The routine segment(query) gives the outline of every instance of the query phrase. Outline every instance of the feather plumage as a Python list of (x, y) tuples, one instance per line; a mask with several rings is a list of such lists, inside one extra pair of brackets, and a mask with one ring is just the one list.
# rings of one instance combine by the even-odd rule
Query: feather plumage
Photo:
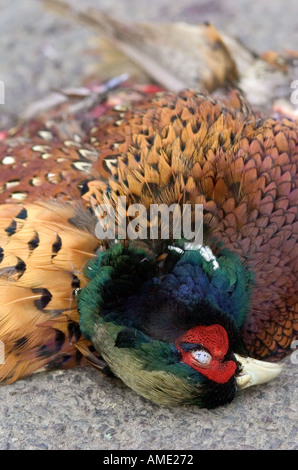
[[(5, 361), (0, 370), (0, 379), (10, 382), (45, 367), (55, 367), (59, 365), (69, 367), (80, 362), (82, 356), (74, 344), (91, 346), (82, 336), (78, 326), (78, 316), (74, 292), (86, 284), (86, 279), (82, 272), (98, 245), (98, 241), (90, 231), (77, 229), (74, 222), (80, 211), (69, 206), (61, 206), (57, 204), (29, 204), (25, 206), (15, 205), (0, 206), (0, 244), (1, 248), (0, 281), (0, 301), (1, 307), (0, 336), (5, 346)], [(90, 216), (88, 222), (91, 231), (92, 229), (92, 221)]]
[[(297, 122), (284, 118), (280, 120), (255, 118), (253, 114), (246, 109), (234, 111), (199, 94), (184, 91), (181, 95), (164, 94), (156, 97), (146, 111), (142, 108), (128, 111), (129, 129), (125, 120), (117, 129), (120, 143), (115, 151), (109, 139), (103, 146), (99, 139), (93, 144), (101, 147), (101, 157), (95, 165), (103, 175), (111, 174), (107, 182), (97, 181), (89, 183), (89, 192), (84, 197), (92, 197), (100, 203), (109, 201), (116, 205), (118, 195), (127, 196), (128, 204), (141, 202), (147, 207), (153, 203), (204, 203), (205, 243), (216, 252), (220, 251), (222, 246), (237, 254), (248, 269), (254, 273), (255, 285), (253, 289), (251, 309), (246, 321), (245, 336), (250, 351), (259, 357), (282, 356), (289, 349), (297, 330), (297, 139)], [(138, 158), (137, 170), (130, 155)], [(113, 166), (109, 169), (105, 162), (114, 160)]]

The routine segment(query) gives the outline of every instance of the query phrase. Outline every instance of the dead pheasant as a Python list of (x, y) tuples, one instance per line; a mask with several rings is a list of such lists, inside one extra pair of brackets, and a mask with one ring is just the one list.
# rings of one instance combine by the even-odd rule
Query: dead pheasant
[[(98, 117), (90, 110), (73, 117), (79, 132), (63, 141), (61, 127), (48, 121), (24, 130), (1, 146), (0, 271), (0, 336), (5, 346), (6, 359), (0, 370), (1, 380), (10, 382), (44, 368), (73, 366), (85, 357), (99, 367), (111, 371), (137, 392), (158, 403), (175, 404), (190, 403), (212, 407), (231, 401), (238, 388), (272, 378), (280, 371), (279, 366), (264, 363), (267, 379), (251, 370), (246, 350), (257, 359), (279, 360), (288, 352), (297, 331), (297, 160), (297, 122), (286, 117), (277, 120), (256, 118), (237, 94), (233, 95), (233, 107), (198, 93), (186, 91), (179, 94), (165, 93), (141, 95), (133, 102), (128, 95), (114, 106), (113, 96), (103, 103), (105, 111)], [(98, 240), (95, 234), (97, 208), (102, 202), (116, 206), (118, 196), (126, 196), (128, 205), (141, 202), (147, 209), (152, 204), (204, 204), (204, 246), (189, 251), (176, 240), (110, 242)]]

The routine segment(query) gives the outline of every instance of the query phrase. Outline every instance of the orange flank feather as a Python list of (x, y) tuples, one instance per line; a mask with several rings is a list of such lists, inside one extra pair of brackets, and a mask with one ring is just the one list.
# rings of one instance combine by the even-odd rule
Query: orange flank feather
[[(68, 367), (80, 363), (82, 356), (78, 349), (88, 350), (91, 344), (81, 335), (78, 325), (78, 315), (74, 292), (87, 283), (82, 271), (100, 244), (92, 232), (92, 220), (82, 221), (81, 208), (65, 205), (40, 203), (23, 205), (0, 205), (0, 254), (1, 258), (0, 269), (0, 303), (1, 307), (0, 324), (0, 337), (5, 349), (5, 363), (0, 366), (0, 380), (9, 383), (43, 368)], [(83, 227), (84, 223), (89, 226), (90, 231)]]

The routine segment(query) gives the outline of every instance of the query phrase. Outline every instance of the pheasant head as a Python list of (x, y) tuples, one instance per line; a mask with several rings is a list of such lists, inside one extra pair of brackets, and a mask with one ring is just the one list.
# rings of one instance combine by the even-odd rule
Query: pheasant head
[(150, 253), (131, 242), (127, 247), (117, 244), (98, 255), (96, 259), (90, 262), (86, 272), (90, 283), (79, 293), (78, 305), (80, 316), (80, 327), (85, 336), (90, 339), (113, 373), (138, 393), (157, 403), (169, 405), (195, 404), (201, 407), (213, 408), (231, 401), (239, 388), (270, 380), (281, 372), (281, 366), (248, 358), (240, 331), (249, 306), (250, 276), (230, 253), (217, 259), (207, 258), (203, 249), (186, 250), (170, 248), (163, 258), (162, 264)]

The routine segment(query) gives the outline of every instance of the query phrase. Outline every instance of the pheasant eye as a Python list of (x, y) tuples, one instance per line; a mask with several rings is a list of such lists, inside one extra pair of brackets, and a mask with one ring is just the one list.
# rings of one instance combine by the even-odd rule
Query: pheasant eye
[(192, 353), (194, 359), (198, 362), (203, 365), (207, 365), (211, 362), (212, 358), (211, 354), (205, 350), (204, 350), (198, 349), (200, 350), (194, 350)]

